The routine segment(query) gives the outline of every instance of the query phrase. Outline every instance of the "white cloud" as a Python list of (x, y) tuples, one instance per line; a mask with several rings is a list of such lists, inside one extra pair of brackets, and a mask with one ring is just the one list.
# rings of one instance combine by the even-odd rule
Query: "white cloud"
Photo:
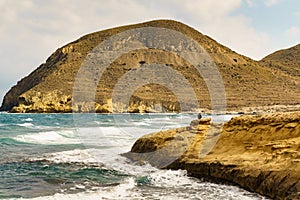
[[(251, 19), (248, 18), (242, 15), (231, 15), (231, 13), (238, 9), (241, 5), (242, 1), (238, 0), (222, 1), (216, 0), (212, 1), (213, 0), (200, 1), (194, 1), (193, 5), (182, 7), (185, 13), (192, 13), (191, 15), (187, 15), (192, 23), (197, 25), (196, 29), (207, 34), (215, 39), (219, 42), (231, 48), (239, 53), (249, 56), (255, 59), (259, 59), (266, 55), (266, 52), (270, 50), (271, 46), (269, 45), (270, 40), (268, 35), (257, 31), (251, 26)], [(260, 48), (263, 46), (265, 48)]]
[[(0, 59), (1, 80), (5, 77), (9, 77), (5, 83), (1, 82), (1, 88), (6, 88), (6, 92), (14, 84), (23, 77), (28, 74), (44, 62), (48, 56), (61, 46), (88, 33), (106, 28), (126, 24), (135, 23), (151, 19), (154, 16), (166, 16), (155, 10), (150, 10), (138, 1), (88, 1), (70, 0), (61, 1), (57, 0), (49, 1), (41, 1), (25, 0), (21, 1), (15, 0), (0, 1)], [(1, 103), (4, 92), (0, 92), (0, 101)]]
[(273, 6), (280, 3), (282, 0), (264, 0), (264, 4), (268, 7)]
[(246, 4), (250, 7), (255, 7), (256, 5), (256, 3), (252, 0), (245, 0)]

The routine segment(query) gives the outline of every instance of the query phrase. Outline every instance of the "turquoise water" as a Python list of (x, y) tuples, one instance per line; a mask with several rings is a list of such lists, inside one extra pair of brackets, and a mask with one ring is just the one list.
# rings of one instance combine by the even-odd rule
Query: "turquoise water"
[[(125, 114), (107, 115), (85, 114), (17, 114), (0, 113), (0, 199), (122, 199), (264, 199), (264, 198), (237, 187), (213, 183), (187, 176), (185, 171), (181, 170), (174, 171), (157, 169), (147, 164), (139, 165), (128, 160), (118, 154), (129, 151), (135, 140), (145, 134), (188, 125), (191, 120), (197, 118), (194, 114)], [(216, 120), (223, 121), (227, 120), (232, 116), (214, 116)]]

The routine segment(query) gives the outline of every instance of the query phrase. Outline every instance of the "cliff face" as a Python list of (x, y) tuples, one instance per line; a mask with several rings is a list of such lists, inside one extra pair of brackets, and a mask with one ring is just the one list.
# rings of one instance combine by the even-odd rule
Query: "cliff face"
[[(212, 127), (216, 128), (216, 124), (209, 125), (206, 120), (194, 121), (190, 127), (181, 128), (147, 135), (137, 140), (133, 146), (131, 152), (124, 155), (134, 160), (142, 160), (147, 161), (156, 166), (161, 167), (175, 169), (186, 169), (190, 175), (197, 177), (207, 176), (221, 179), (236, 183), (241, 186), (247, 189), (275, 199), (300, 199), (300, 112), (290, 113), (273, 114), (257, 116), (245, 116), (237, 117), (224, 124), (220, 132), (214, 130), (212, 135), (207, 138), (208, 129)], [(208, 144), (219, 134), (219, 137), (211, 152), (205, 156), (201, 156)]]
[[(23, 112), (73, 112), (91, 112), (91, 105), (72, 105), (73, 100), (72, 96), (75, 78), (82, 63), (88, 54), (100, 43), (106, 39), (118, 33), (128, 30), (144, 27), (159, 27), (166, 28), (178, 31), (193, 39), (197, 42), (204, 48), (215, 63), (220, 72), (225, 86), (227, 99), (228, 108), (232, 110), (247, 106), (258, 106), (280, 104), (286, 105), (299, 103), (300, 87), (300, 78), (290, 73), (286, 73), (279, 69), (265, 66), (244, 56), (238, 54), (223, 46), (212, 39), (185, 25), (179, 22), (168, 20), (157, 20), (144, 23), (115, 28), (89, 34), (75, 41), (60, 48), (49, 57), (47, 61), (29, 75), (17, 83), (5, 96), (0, 111)], [(112, 93), (113, 89), (120, 78), (129, 71), (135, 68), (139, 68), (143, 64), (156, 63), (166, 65), (173, 68), (185, 77), (191, 84), (194, 89), (202, 108), (210, 108), (210, 95), (204, 81), (192, 65), (173, 53), (163, 51), (155, 49), (141, 49), (123, 55), (114, 61), (104, 73), (98, 84), (94, 105), (96, 112), (112, 112)], [(128, 112), (147, 112), (180, 111), (178, 100), (174, 94), (169, 90), (159, 85), (151, 84), (137, 88), (130, 101)], [(119, 112), (124, 112), (120, 106)], [(186, 99), (185, 102), (188, 103), (190, 99)]]
[(40, 84), (43, 80), (47, 78), (47, 76), (57, 69), (57, 63), (58, 63), (62, 60), (65, 55), (59, 51), (57, 51), (51, 55), (47, 60), (46, 63), (41, 65), (29, 75), (18, 82), (17, 85), (13, 86), (10, 90), (5, 96), (3, 100), (2, 105), (0, 109), (2, 111), (10, 111), (13, 107), (17, 105), (22, 104), (22, 99), (20, 95), (35, 87), (35, 86)]

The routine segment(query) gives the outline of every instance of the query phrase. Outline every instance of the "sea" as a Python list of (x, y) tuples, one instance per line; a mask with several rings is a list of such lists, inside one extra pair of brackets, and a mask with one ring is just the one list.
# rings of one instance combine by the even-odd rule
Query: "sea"
[[(196, 114), (22, 114), (0, 113), (0, 199), (10, 199), (59, 200), (70, 199), (75, 200), (79, 199), (90, 200), (104, 199), (108, 200), (115, 199), (129, 200), (134, 199), (160, 199), (171, 200), (178, 199), (231, 200), (258, 200), (266, 198), (233, 185), (208, 180), (189, 177), (185, 170), (166, 170), (158, 169), (146, 163), (133, 162), (122, 156), (121, 154), (129, 151), (136, 140), (146, 134), (189, 125), (190, 121), (196, 118)], [(209, 116), (216, 120), (225, 122), (233, 116), (227, 115)]]

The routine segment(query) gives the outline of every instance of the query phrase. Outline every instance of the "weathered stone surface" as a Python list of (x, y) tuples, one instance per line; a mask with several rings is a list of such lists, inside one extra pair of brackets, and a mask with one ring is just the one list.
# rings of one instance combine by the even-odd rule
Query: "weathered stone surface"
[[(204, 126), (201, 130), (195, 126), (186, 127), (152, 134), (143, 137), (136, 141), (131, 152), (124, 155), (136, 161), (141, 159), (149, 162), (159, 167), (174, 169), (186, 169), (191, 176), (199, 177), (208, 176), (233, 182), (247, 189), (275, 199), (300, 199), (300, 112), (289, 112), (287, 113), (278, 113), (266, 115), (248, 116), (247, 115), (234, 118), (222, 126), (220, 135), (217, 142), (211, 151), (205, 156), (201, 158), (201, 153), (205, 136), (210, 128), (217, 125), (198, 124)], [(159, 149), (164, 149), (164, 154), (150, 159), (147, 152), (159, 151)], [(175, 150), (179, 146), (184, 146), (185, 151), (181, 151), (181, 156)], [(194, 120), (191, 125), (197, 124)], [(175, 139), (180, 137), (184, 139), (179, 140)], [(168, 162), (163, 161), (168, 157)], [(167, 149), (166, 146), (172, 143)], [(173, 158), (172, 162), (169, 158)]]

